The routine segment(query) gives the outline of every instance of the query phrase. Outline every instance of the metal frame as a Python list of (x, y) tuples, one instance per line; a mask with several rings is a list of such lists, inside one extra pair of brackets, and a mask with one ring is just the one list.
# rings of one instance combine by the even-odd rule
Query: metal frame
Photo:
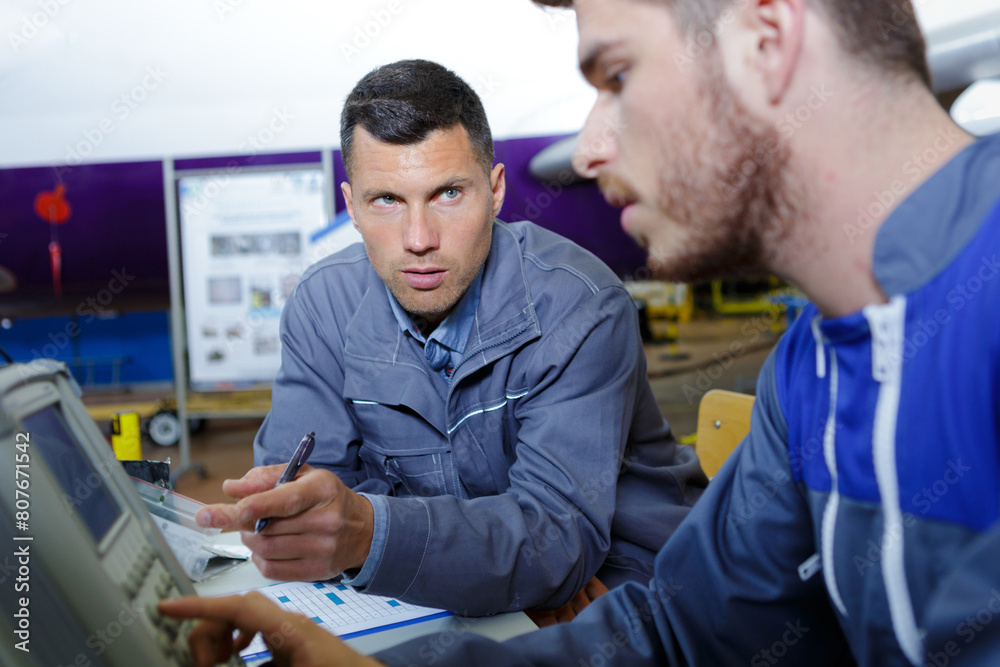
[(196, 471), (201, 478), (206, 476), (205, 468), (200, 463), (192, 462), (190, 452), (190, 434), (188, 426), (187, 391), (188, 382), (187, 364), (186, 324), (184, 316), (181, 261), (175, 173), (173, 159), (168, 156), (163, 161), (164, 196), (166, 212), (170, 299), (170, 310), (171, 346), (175, 396), (177, 416), (180, 423), (180, 437), (179, 441), (180, 463), (175, 472), (170, 475), (173, 483), (187, 472)]

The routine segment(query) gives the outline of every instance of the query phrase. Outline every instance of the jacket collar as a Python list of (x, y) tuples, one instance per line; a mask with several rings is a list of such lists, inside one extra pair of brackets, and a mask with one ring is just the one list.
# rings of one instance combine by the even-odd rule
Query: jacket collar
[(528, 341), (540, 336), (541, 331), (525, 270), (522, 249), (513, 231), (504, 223), (498, 221), (494, 223), (491, 248), (485, 267), (480, 302), (462, 363), (456, 371), (456, 377), (452, 384), (458, 379), (458, 372), (464, 375), (505, 354)]
[(928, 283), (950, 264), (969, 243), (984, 223), (986, 217), (998, 203), (1000, 176), (1000, 133), (980, 139), (967, 147), (931, 176), (886, 219), (877, 234), (873, 262), (873, 273), (888, 296), (910, 293)]
[[(346, 329), (344, 399), (372, 401), (388, 405), (404, 405), (416, 411), (442, 432), (446, 433), (446, 401), (441, 384), (431, 376), (435, 374), (412, 341), (406, 340), (390, 306), (386, 289), (369, 263), (365, 272), (365, 293)], [(449, 386), (454, 387), (464, 377), (540, 335), (540, 327), (524, 268), (524, 259), (518, 239), (508, 226), (498, 221), (493, 224), (491, 248), (485, 265), (481, 296), (463, 358)]]

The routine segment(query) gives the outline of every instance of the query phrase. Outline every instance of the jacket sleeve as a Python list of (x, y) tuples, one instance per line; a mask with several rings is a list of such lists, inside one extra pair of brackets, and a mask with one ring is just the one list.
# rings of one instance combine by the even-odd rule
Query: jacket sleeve
[(313, 303), (324, 298), (324, 293), (314, 294), (306, 284), (300, 283), (283, 309), (280, 332), (282, 345), (281, 367), (273, 383), (271, 408), (254, 440), (254, 466), (287, 463), (302, 436), (310, 431), (316, 432), (316, 445), (309, 464), (333, 470), (347, 486), (363, 492), (387, 493), (388, 489), (376, 479), (367, 483), (358, 455), (361, 438), (342, 396), (344, 381), (343, 350), (336, 344), (337, 334), (335, 320), (320, 326)]
[(774, 354), (762, 370), (750, 435), (738, 447), (687, 518), (657, 556), (655, 575), (647, 588), (630, 582), (595, 601), (572, 622), (528, 633), (499, 644), (475, 635), (445, 642), (431, 638), (419, 638), (374, 656), (388, 665), (567, 665), (593, 664), (642, 665), (771, 665), (780, 659), (782, 664), (842, 664), (848, 658), (845, 642), (828, 603), (821, 575), (802, 580), (796, 568), (815, 552), (807, 502), (791, 478), (785, 442), (785, 425), (777, 403), (773, 382)]
[[(445, 496), (426, 498), (389, 498), (388, 536), (382, 560), (364, 592), (401, 597), (412, 603), (449, 609), (469, 616), (536, 607), (558, 607), (570, 599), (598, 570), (609, 551), (617, 481), (640, 382), (646, 381), (639, 360), (642, 353), (635, 307), (621, 286), (599, 290), (543, 335), (531, 349), (524, 395), (516, 398), (513, 414), (517, 436), (506, 489), (497, 495), (467, 499)], [(471, 433), (483, 447), (499, 446), (499, 433)]]

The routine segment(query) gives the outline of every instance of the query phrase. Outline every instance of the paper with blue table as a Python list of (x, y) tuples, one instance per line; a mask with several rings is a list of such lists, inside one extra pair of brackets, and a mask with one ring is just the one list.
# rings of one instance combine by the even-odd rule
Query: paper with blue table
[[(286, 610), (303, 614), (331, 633), (346, 639), (428, 620), (452, 615), (451, 612), (413, 605), (392, 598), (360, 593), (351, 587), (337, 582), (286, 582), (255, 589)], [(240, 656), (246, 661), (267, 657), (268, 651), (259, 634)]]

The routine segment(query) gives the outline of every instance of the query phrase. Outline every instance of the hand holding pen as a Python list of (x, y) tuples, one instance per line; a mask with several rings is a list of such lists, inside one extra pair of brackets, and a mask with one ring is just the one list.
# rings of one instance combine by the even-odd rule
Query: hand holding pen
[[(309, 432), (302, 438), (285, 469), (273, 488), (275, 488), (293, 480), (302, 466), (306, 463), (313, 450), (315, 442), (314, 438), (315, 432)], [(258, 519), (255, 524), (254, 533), (258, 535), (270, 522), (270, 517)]]
[[(197, 517), (199, 525), (227, 530), (240, 530), (243, 543), (253, 552), (253, 562), (264, 576), (272, 579), (312, 581), (327, 579), (349, 569), (362, 568), (368, 557), (374, 532), (374, 511), (371, 501), (350, 489), (333, 471), (323, 466), (315, 467), (305, 464), (314, 445), (314, 433), (309, 433), (302, 439), (287, 465), (266, 465), (252, 468), (241, 479), (224, 481), (223, 491), (238, 502), (207, 505), (199, 511)], [(266, 531), (261, 532), (271, 519), (278, 519)]]

